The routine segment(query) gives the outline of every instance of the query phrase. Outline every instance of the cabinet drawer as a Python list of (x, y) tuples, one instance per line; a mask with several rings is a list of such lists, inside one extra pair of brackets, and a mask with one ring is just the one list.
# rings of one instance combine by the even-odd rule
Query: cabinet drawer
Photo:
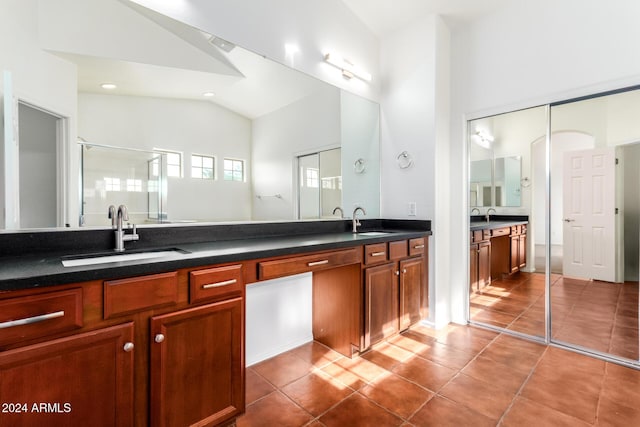
[(476, 240), (476, 242), (480, 241), (481, 240), (489, 240), (492, 236), (492, 230), (483, 230), (482, 233), (482, 237), (480, 240)]
[(229, 266), (217, 267), (199, 270), (190, 272), (189, 278), (190, 288), (190, 302), (194, 303), (207, 300), (220, 299), (241, 295), (243, 286), (242, 265), (233, 265)]
[(483, 240), (483, 231), (481, 230), (474, 230), (476, 231), (471, 231), (470, 236), (470, 243), (475, 243), (479, 242)]
[(422, 255), (422, 254), (426, 253), (426, 238), (415, 238), (409, 240), (409, 255), (412, 256)]
[(132, 313), (137, 311), (176, 304), (178, 300), (178, 276), (177, 272), (166, 273), (104, 282), (104, 318), (107, 319), (121, 315)]
[(357, 248), (349, 249), (288, 258), (277, 260), (259, 262), (258, 269), (259, 279), (269, 279), (319, 270), (357, 263), (361, 260)]
[(369, 265), (381, 263), (387, 261), (387, 243), (379, 243), (377, 244), (372, 244), (364, 246), (365, 265)]
[(504, 228), (493, 229), (492, 232), (492, 237), (503, 236), (509, 235), (511, 231), (512, 230), (508, 227), (506, 227)]
[(408, 243), (405, 239), (401, 241), (395, 241), (389, 242), (389, 260), (397, 260), (408, 257)]
[(82, 294), (82, 288), (71, 289), (10, 299), (0, 301), (0, 345), (6, 345), (41, 337), (83, 327)]

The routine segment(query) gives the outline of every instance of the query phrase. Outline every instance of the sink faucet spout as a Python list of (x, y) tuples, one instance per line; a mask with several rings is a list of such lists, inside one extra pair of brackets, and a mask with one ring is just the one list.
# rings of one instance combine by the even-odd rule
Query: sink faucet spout
[(353, 233), (357, 233), (357, 227), (362, 225), (357, 217), (358, 210), (359, 211), (361, 211), (363, 215), (367, 215), (366, 214), (365, 210), (361, 207), (360, 208), (359, 206), (354, 209), (352, 217), (352, 231)]
[[(116, 228), (114, 232), (115, 236), (115, 246), (114, 251), (121, 252), (125, 250), (124, 243), (126, 241), (135, 241), (139, 240), (139, 236), (137, 233), (137, 229), (135, 223), (133, 226), (132, 233), (127, 235), (123, 227), (123, 221), (129, 221), (127, 206), (121, 204), (118, 208), (115, 220), (116, 224)], [(112, 210), (110, 206), (109, 210), (110, 218), (112, 218), (112, 224), (113, 222)]]

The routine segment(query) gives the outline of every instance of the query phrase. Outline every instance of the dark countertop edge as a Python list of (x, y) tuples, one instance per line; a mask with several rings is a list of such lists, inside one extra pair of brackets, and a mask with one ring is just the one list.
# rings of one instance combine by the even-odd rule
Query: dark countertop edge
[(492, 222), (486, 223), (478, 223), (470, 222), (470, 231), (485, 230), (494, 229), (508, 227), (516, 225), (528, 224), (528, 221), (525, 220), (521, 221), (516, 220), (508, 221), (493, 220)]
[[(201, 242), (178, 244), (169, 243), (160, 247), (173, 247), (192, 252), (185, 257), (160, 261), (154, 260), (143, 260), (113, 263), (108, 266), (103, 265), (67, 268), (62, 266), (61, 258), (66, 255), (72, 255), (68, 252), (55, 252), (38, 255), (3, 258), (3, 265), (0, 269), (0, 292), (6, 292), (97, 280), (106, 280), (166, 272), (184, 268), (194, 268), (217, 264), (223, 264), (277, 256), (301, 254), (312, 252), (352, 247), (360, 245), (428, 236), (432, 234), (430, 229), (409, 229), (402, 220), (382, 220), (379, 224), (387, 227), (368, 227), (360, 232), (385, 230), (392, 234), (378, 236), (362, 237), (347, 241), (348, 232), (317, 234), (303, 234), (285, 237), (281, 236), (258, 237), (223, 241)], [(330, 239), (325, 242), (304, 244), (314, 236)], [(214, 254), (206, 254), (210, 252), (220, 250), (220, 246), (227, 246), (228, 253)], [(343, 236), (346, 240), (332, 241), (329, 237)], [(269, 247), (270, 240), (275, 240), (273, 247)], [(200, 246), (200, 250), (189, 250), (196, 246)], [(12, 268), (7, 267), (7, 262), (11, 264)], [(10, 270), (16, 270), (14, 275)], [(250, 249), (255, 246), (259, 248)]]

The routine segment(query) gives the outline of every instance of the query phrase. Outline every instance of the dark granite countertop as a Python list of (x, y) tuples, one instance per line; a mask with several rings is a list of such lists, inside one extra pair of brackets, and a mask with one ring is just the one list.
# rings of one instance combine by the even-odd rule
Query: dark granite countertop
[(517, 215), (491, 215), (487, 223), (485, 216), (471, 216), (470, 227), (470, 231), (495, 229), (517, 225), (526, 224), (528, 223), (528, 216)]
[[(248, 237), (246, 228), (253, 228), (254, 224), (239, 228), (244, 232), (234, 232), (221, 228), (216, 229), (217, 238), (208, 237), (210, 230), (200, 227), (200, 238), (186, 237), (179, 231), (193, 232), (193, 228), (178, 228), (174, 236), (161, 242), (156, 238), (155, 245), (141, 247), (127, 242), (127, 253), (171, 249), (181, 251), (158, 258), (141, 260), (133, 260), (72, 267), (63, 267), (62, 260), (71, 256), (113, 253), (112, 249), (85, 245), (81, 242), (93, 236), (67, 236), (78, 243), (78, 248), (70, 248), (63, 244), (45, 251), (29, 250), (26, 244), (16, 253), (0, 257), (0, 292), (42, 287), (68, 283), (121, 278), (139, 275), (159, 273), (179, 269), (283, 255), (289, 255), (352, 247), (357, 245), (420, 237), (431, 234), (429, 221), (371, 220), (363, 222), (362, 230), (356, 235), (346, 230), (351, 221), (344, 221), (345, 225), (340, 227), (309, 223), (293, 223), (289, 234), (283, 232), (287, 225), (279, 222), (275, 225), (263, 224), (252, 230), (254, 236)], [(141, 240), (157, 230), (139, 229)], [(31, 236), (33, 246), (41, 236)], [(372, 231), (386, 231), (384, 234), (366, 234)], [(56, 239), (65, 242), (65, 235), (57, 235)], [(342, 225), (343, 221), (333, 221)]]

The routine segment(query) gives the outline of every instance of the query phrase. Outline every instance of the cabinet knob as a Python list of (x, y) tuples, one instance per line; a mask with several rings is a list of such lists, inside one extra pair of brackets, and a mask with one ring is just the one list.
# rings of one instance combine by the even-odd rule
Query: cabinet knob
[(161, 343), (165, 340), (165, 336), (162, 334), (157, 334), (154, 339), (155, 342), (157, 343)]
[(397, 271), (396, 269), (395, 273), (398, 277), (400, 273), (398, 270)]
[(123, 347), (123, 350), (126, 352), (131, 352), (134, 348), (134, 344), (131, 342), (126, 342)]
[(407, 271), (405, 267), (402, 272), (404, 273), (402, 274), (406, 274)]

